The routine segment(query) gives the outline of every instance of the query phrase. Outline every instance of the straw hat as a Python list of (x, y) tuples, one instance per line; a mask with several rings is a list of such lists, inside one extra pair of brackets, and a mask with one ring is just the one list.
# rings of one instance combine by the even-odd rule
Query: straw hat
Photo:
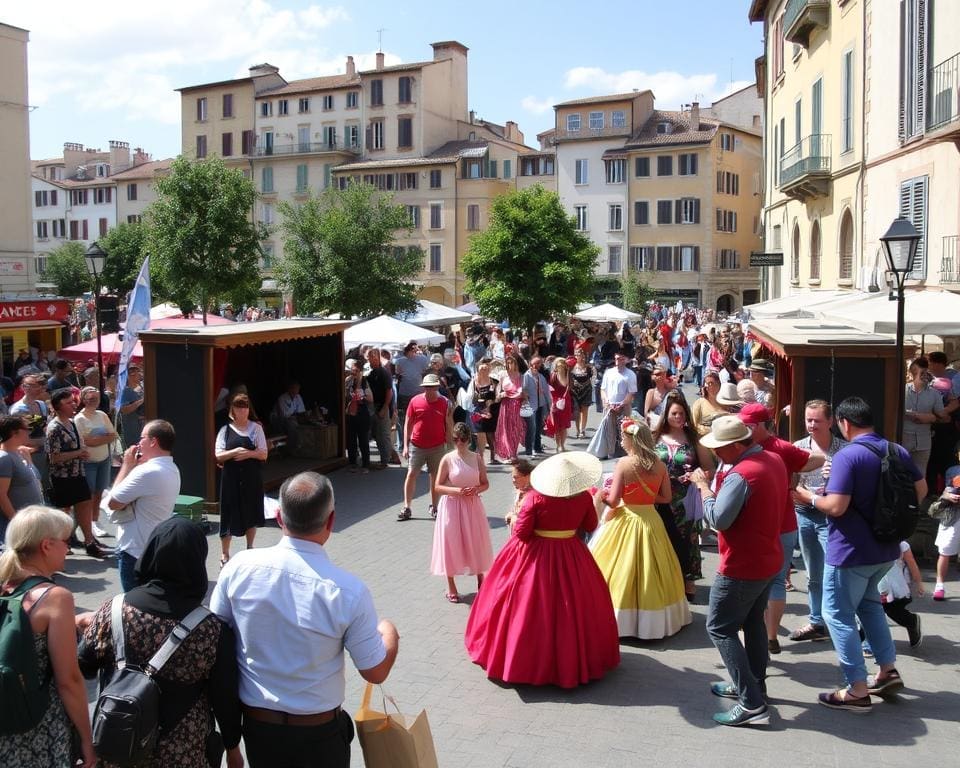
[(757, 372), (769, 373), (772, 367), (768, 361), (762, 358), (754, 358), (747, 370)]
[(428, 374), (423, 377), (421, 384), (422, 387), (440, 387), (440, 382), (439, 377), (435, 374)]
[(743, 401), (740, 397), (735, 383), (731, 382), (723, 383), (716, 397), (718, 404), (725, 406), (739, 406), (743, 405)]
[(572, 497), (596, 485), (602, 477), (602, 465), (597, 457), (582, 451), (558, 453), (541, 462), (533, 471), (530, 477), (531, 486), (544, 495), (554, 497)]
[(748, 426), (735, 415), (716, 417), (711, 424), (711, 432), (700, 438), (700, 443), (710, 449), (720, 448), (745, 439), (749, 438), (752, 434)]

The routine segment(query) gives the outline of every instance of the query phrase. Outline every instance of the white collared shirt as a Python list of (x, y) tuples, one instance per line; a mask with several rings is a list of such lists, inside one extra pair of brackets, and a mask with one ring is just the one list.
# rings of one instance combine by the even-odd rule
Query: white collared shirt
[(239, 551), (225, 566), (211, 596), (210, 608), (235, 630), (240, 677), (239, 694), (243, 704), (297, 714), (311, 714), (331, 710), (343, 703), (345, 686), (344, 647), (358, 670), (374, 668), (386, 658), (386, 649), (377, 628), (377, 617), (370, 592), (359, 578), (332, 564), (321, 544), (286, 536), (274, 547)]
[(117, 525), (117, 549), (137, 559), (143, 554), (146, 543), (156, 526), (173, 515), (177, 497), (180, 491), (181, 480), (179, 470), (171, 456), (158, 456), (134, 467), (124, 479), (110, 490), (110, 498), (125, 505), (133, 504), (134, 520)]
[(624, 368), (623, 373), (615, 366), (604, 371), (601, 383), (601, 389), (609, 405), (620, 404), (626, 399), (628, 394), (636, 394), (638, 390), (636, 374), (630, 368)]

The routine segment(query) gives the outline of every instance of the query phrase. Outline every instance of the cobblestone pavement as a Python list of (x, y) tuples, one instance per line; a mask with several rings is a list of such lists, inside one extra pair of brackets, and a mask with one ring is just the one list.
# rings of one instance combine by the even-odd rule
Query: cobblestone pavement
[[(433, 525), (427, 513), (427, 475), (421, 476), (412, 521), (395, 522), (402, 498), (403, 467), (363, 475), (339, 471), (331, 476), (336, 492), (337, 527), (327, 547), (333, 561), (359, 575), (371, 589), (380, 616), (394, 620), (401, 635), (399, 659), (385, 687), (408, 714), (427, 709), (441, 768), (613, 767), (641, 763), (663, 766), (749, 765), (950, 765), (960, 742), (960, 672), (957, 649), (960, 585), (954, 588), (955, 599), (941, 603), (919, 598), (911, 607), (923, 615), (924, 641), (917, 650), (908, 649), (905, 629), (892, 628), (906, 690), (893, 701), (875, 700), (874, 711), (865, 717), (821, 708), (816, 702), (817, 693), (843, 684), (831, 642), (791, 643), (782, 631), (783, 654), (772, 657), (768, 684), (774, 712), (769, 727), (738, 729), (712, 725), (711, 715), (732, 703), (710, 695), (709, 683), (724, 678), (724, 671), (704, 629), (709, 581), (717, 562), (715, 547), (705, 549), (704, 580), (699, 586), (692, 624), (670, 639), (656, 642), (623, 641), (621, 666), (601, 680), (568, 692), (554, 687), (505, 686), (488, 680), (482, 669), (470, 663), (463, 646), (463, 633), (475, 589), (474, 578), (457, 579), (466, 602), (455, 606), (444, 601), (445, 579), (428, 575)], [(120, 589), (116, 569), (79, 555), (69, 560), (62, 583), (74, 591), (79, 609), (93, 609)], [(490, 468), (491, 489), (483, 496), (497, 551), (508, 535), (502, 517), (513, 499), (508, 466)], [(805, 579), (798, 555), (797, 591), (789, 594), (784, 624), (789, 630), (806, 622)], [(362, 680), (348, 661), (346, 707), (352, 714), (359, 705)], [(211, 533), (208, 571), (214, 581), (219, 568), (216, 535)], [(257, 546), (267, 546), (280, 539), (277, 528), (266, 528), (258, 534)], [(354, 742), (353, 765), (363, 765), (359, 743)], [(929, 593), (933, 575), (929, 563), (923, 570)], [(585, 447), (586, 441), (572, 440), (570, 448)]]

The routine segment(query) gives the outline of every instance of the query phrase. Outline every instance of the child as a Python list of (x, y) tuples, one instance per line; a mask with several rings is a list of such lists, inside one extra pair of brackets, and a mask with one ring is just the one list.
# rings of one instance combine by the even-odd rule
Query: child
[(920, 572), (910, 547), (906, 541), (900, 541), (900, 557), (894, 563), (878, 585), (884, 611), (889, 618), (907, 629), (910, 648), (917, 648), (922, 641), (921, 620), (919, 615), (912, 613), (906, 606), (911, 602), (913, 590), (918, 596), (924, 596), (924, 588)]
[(938, 549), (938, 559), (936, 569), (936, 582), (933, 594), (934, 601), (945, 601), (945, 583), (950, 561), (960, 553), (960, 465), (956, 465), (946, 470), (946, 488), (941, 496), (930, 508), (929, 515), (939, 518), (939, 525), (935, 543)]

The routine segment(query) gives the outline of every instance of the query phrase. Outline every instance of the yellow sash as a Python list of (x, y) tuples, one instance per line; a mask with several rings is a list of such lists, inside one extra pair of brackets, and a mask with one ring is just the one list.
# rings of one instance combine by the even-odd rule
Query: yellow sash
[(576, 533), (576, 530), (547, 530), (537, 529), (533, 532), (538, 536), (546, 538), (565, 539), (574, 537)]

